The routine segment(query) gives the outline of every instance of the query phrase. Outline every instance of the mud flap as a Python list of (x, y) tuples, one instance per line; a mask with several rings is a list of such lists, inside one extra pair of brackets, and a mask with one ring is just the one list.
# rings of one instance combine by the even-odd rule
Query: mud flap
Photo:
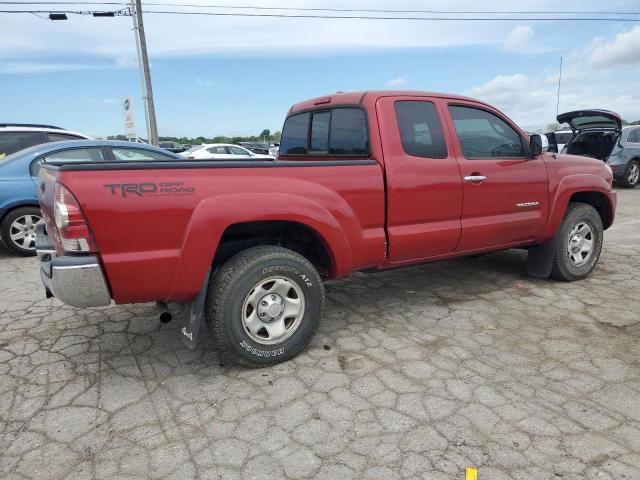
[(526, 273), (530, 276), (538, 278), (547, 278), (551, 275), (558, 237), (558, 232), (549, 241), (529, 248), (528, 251)]
[(181, 337), (183, 341), (191, 350), (195, 350), (197, 344), (199, 332), (204, 316), (204, 310), (208, 285), (211, 272), (210, 267), (205, 276), (201, 290), (197, 297), (191, 302), (184, 304), (184, 314), (181, 323)]

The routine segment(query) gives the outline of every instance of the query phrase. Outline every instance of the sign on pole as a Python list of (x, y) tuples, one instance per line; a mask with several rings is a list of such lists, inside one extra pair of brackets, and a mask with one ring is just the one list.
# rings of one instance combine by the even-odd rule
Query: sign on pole
[(123, 102), (124, 118), (125, 131), (125, 135), (127, 139), (136, 139), (137, 137), (135, 129), (135, 124), (133, 110), (133, 106), (132, 97), (126, 97)]

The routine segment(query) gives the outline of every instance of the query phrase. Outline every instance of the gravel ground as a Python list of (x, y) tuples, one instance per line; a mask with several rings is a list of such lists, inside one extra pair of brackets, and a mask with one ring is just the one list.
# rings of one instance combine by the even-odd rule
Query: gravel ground
[(640, 190), (620, 190), (617, 222), (605, 235), (605, 247), (599, 266), (589, 279), (571, 284), (525, 277), (525, 252), (510, 251), (377, 274), (360, 274), (327, 284), (327, 309), (319, 331), (308, 350), (291, 362), (260, 370), (220, 367), (214, 345), (206, 333), (201, 347), (193, 353), (182, 346), (176, 323), (160, 324), (153, 304), (75, 310), (44, 298), (35, 258), (14, 258), (0, 250), (0, 479), (106, 478), (324, 479), (379, 478), (464, 479), (464, 467), (477, 466), (481, 480), (516, 479), (639, 479), (640, 475)]

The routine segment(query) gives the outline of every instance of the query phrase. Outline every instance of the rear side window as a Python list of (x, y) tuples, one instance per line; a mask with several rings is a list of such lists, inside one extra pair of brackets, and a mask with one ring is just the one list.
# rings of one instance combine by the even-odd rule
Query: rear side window
[(117, 161), (143, 161), (166, 160), (175, 160), (174, 157), (153, 151), (133, 148), (112, 148), (112, 153)]
[(513, 128), (498, 116), (490, 112), (477, 108), (462, 106), (448, 106), (453, 121), (463, 154), (466, 159), (516, 158), (525, 157), (521, 136)]
[(32, 146), (44, 143), (46, 140), (41, 132), (0, 132), (0, 158)]
[(282, 154), (304, 154), (308, 153), (307, 147), (308, 141), (308, 129), (310, 114), (307, 113), (290, 116), (285, 122), (281, 138), (281, 144), (280, 149)]
[(629, 134), (627, 138), (627, 142), (634, 143), (640, 143), (640, 129), (633, 129)]
[(32, 164), (30, 169), (33, 176), (37, 175), (42, 164), (52, 162), (67, 163), (90, 162), (104, 162), (105, 160), (101, 148), (77, 148), (75, 149), (65, 150), (51, 153), (42, 157), (41, 157)]
[(249, 156), (250, 154), (249, 152), (239, 147), (232, 146), (228, 146), (227, 148), (232, 155), (238, 155)]
[(365, 113), (362, 109), (348, 108), (339, 108), (332, 110), (330, 138), (330, 153), (334, 155), (365, 155), (369, 153), (367, 126), (365, 118)]
[(369, 145), (367, 124), (364, 109), (349, 107), (341, 107), (332, 109), (294, 115), (288, 118), (285, 123), (280, 144), (280, 153), (284, 155), (289, 154), (318, 154), (341, 155), (369, 155)]
[(211, 147), (206, 149), (209, 153), (219, 155), (228, 155), (229, 153), (226, 147), (222, 146), (217, 146), (215, 147)]
[(47, 135), (48, 137), (48, 141), (51, 142), (63, 141), (74, 140), (80, 140), (84, 139), (84, 138), (69, 134), (52, 133), (48, 133)]
[(448, 153), (440, 119), (435, 106), (432, 102), (420, 101), (399, 101), (394, 104), (403, 148), (406, 155), (429, 158), (446, 158)]

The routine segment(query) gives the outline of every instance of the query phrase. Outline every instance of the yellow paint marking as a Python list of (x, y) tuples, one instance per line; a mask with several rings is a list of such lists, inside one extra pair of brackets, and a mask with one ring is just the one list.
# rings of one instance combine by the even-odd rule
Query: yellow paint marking
[(473, 467), (467, 467), (466, 470), (466, 479), (464, 480), (478, 480), (478, 478), (477, 469)]

